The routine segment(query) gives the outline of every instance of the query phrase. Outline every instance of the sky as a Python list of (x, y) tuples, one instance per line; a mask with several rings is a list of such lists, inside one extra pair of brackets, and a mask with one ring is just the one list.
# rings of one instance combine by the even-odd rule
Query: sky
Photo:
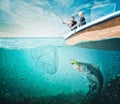
[[(92, 17), (93, 17), (98, 13), (91, 10), (94, 8), (99, 5), (103, 5), (101, 6), (105, 11), (105, 13), (108, 12), (112, 11), (111, 10), (115, 11), (119, 11), (120, 9), (120, 0), (0, 0), (0, 37), (57, 37), (62, 35), (70, 31), (70, 30), (68, 26), (63, 24), (62, 21), (64, 20), (68, 20), (70, 16), (74, 15), (76, 18), (77, 21), (78, 19), (77, 15), (79, 11), (84, 11), (87, 22), (90, 22), (91, 18), (90, 19), (91, 13), (91, 11), (93, 12), (92, 15), (93, 13)], [(110, 6), (105, 10), (106, 4), (110, 5), (111, 3), (111, 8)]]

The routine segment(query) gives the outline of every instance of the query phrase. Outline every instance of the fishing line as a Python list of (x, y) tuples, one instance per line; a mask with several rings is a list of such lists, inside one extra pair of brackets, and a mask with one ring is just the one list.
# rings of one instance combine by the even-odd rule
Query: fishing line
[[(53, 5), (52, 8), (49, 10), (51, 10), (50, 13), (54, 13), (60, 20), (63, 24), (63, 19), (59, 14), (55, 12), (55, 8), (53, 8)], [(67, 33), (69, 31), (65, 31), (65, 32), (59, 34), (58, 37), (60, 37)], [(30, 5), (32, 6), (36, 6), (40, 7), (40, 5)], [(49, 4), (48, 6), (51, 7)]]
[[(51, 7), (51, 5), (50, 4), (46, 6), (50, 7), (50, 13), (54, 13), (59, 19), (63, 23), (63, 18), (59, 14), (55, 12), (55, 8), (53, 6)], [(66, 33), (68, 33), (69, 31), (65, 31), (59, 34), (58, 37), (63, 37)], [(27, 7), (31, 6), (38, 7), (38, 8), (41, 7), (39, 4), (36, 4), (36, 5), (28, 5)], [(33, 45), (34, 43), (30, 45)], [(24, 9), (24, 8), (23, 9)], [(35, 42), (36, 43), (36, 42)]]

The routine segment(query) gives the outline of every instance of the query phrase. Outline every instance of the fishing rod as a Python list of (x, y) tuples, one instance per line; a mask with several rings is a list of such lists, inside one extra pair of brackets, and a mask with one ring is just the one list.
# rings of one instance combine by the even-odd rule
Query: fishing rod
[[(55, 7), (54, 9), (52, 5), (52, 8), (49, 4), (48, 7), (50, 7), (50, 13), (54, 13), (60, 20), (63, 24), (64, 19), (57, 13), (55, 11)], [(65, 32), (59, 34), (58, 37), (60, 37), (67, 33), (69, 31), (65, 31)], [(40, 7), (40, 5), (38, 4), (34, 5), (30, 5), (32, 6), (35, 6)]]
[[(53, 6), (51, 10), (63, 23), (63, 18), (59, 15), (52, 9), (54, 9)], [(40, 7), (40, 5), (38, 4), (36, 5), (30, 5), (32, 6), (36, 6)], [(51, 6), (49, 5), (48, 5), (49, 7)]]
[(63, 18), (54, 11), (51, 11), (60, 19), (63, 23)]

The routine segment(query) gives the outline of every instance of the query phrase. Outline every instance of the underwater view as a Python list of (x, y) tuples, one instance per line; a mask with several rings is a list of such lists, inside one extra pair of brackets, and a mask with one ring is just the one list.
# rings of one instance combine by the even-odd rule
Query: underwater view
[[(0, 38), (0, 104), (57, 104), (112, 104), (119, 104), (120, 100), (120, 51), (116, 51), (98, 50), (81, 48), (73, 46), (66, 46), (63, 38)], [(98, 66), (103, 78), (99, 78), (99, 86), (101, 85), (101, 94), (96, 92), (96, 88), (90, 92), (88, 96), (89, 86), (90, 80), (89, 80), (71, 64), (71, 60), (79, 62), (88, 64), (93, 65), (93, 64)], [(97, 73), (97, 77), (101, 76)]]
[(120, 0), (0, 0), (0, 104), (120, 104)]

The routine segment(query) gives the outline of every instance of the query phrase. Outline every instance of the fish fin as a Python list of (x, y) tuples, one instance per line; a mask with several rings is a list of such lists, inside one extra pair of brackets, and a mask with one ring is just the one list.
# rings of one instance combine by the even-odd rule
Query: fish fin
[(89, 85), (89, 90), (87, 94), (87, 96), (90, 96), (97, 88), (97, 86), (95, 85)]
[(92, 64), (92, 66), (98, 69), (99, 68), (98, 64)]

